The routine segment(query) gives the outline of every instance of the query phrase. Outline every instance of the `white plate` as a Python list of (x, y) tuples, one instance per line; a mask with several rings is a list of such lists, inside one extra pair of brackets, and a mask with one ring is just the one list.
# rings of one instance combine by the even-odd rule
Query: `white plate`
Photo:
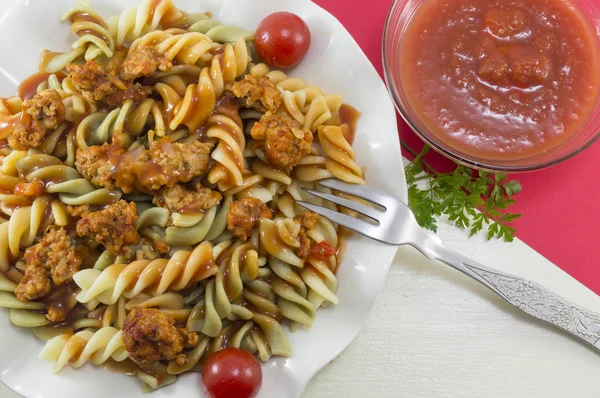
[[(276, 11), (290, 11), (299, 15), (309, 24), (312, 34), (312, 44), (306, 59), (290, 73), (322, 88), (325, 93), (343, 93), (346, 101), (362, 112), (354, 145), (358, 163), (364, 167), (369, 185), (382, 189), (406, 201), (406, 185), (401, 161), (394, 108), (383, 82), (357, 44), (339, 21), (318, 6), (307, 0), (175, 0), (176, 5), (187, 11), (212, 11), (216, 20), (253, 30), (266, 15)], [(288, 334), (294, 353), (289, 359), (274, 359), (263, 365), (263, 387), (258, 397), (299, 397), (310, 379), (348, 345), (364, 325), (397, 249), (355, 236), (349, 241), (339, 272), (339, 305), (320, 311), (312, 329)], [(76, 370), (68, 368), (58, 375), (50, 374), (50, 365), (37, 358), (42, 345), (29, 332), (12, 326), (5, 312), (0, 317), (0, 380), (17, 392), (29, 398), (131, 397), (142, 396), (140, 384), (136, 379), (89, 366)], [(7, 96), (14, 94), (19, 82), (36, 71), (41, 49), (68, 50), (73, 41), (68, 25), (60, 22), (60, 15), (75, 4), (75, 0), (30, 1), (21, 0), (0, 19), (1, 55), (0, 70), (0, 95)], [(196, 398), (201, 396), (199, 375), (191, 374), (182, 376), (177, 383), (152, 393), (154, 398), (171, 396)], [(126, 7), (138, 5), (136, 0), (97, 0), (91, 2), (98, 13), (105, 17), (117, 14)]]

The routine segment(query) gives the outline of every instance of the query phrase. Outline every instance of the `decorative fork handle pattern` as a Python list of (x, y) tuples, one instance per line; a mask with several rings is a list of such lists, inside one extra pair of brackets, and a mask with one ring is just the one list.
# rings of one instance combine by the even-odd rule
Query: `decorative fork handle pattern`
[(443, 246), (441, 242), (432, 237), (418, 244), (412, 244), (429, 258), (439, 260), (468, 275), (482, 283), (513, 305), (529, 315), (547, 322), (575, 336), (600, 351), (600, 315), (572, 303), (555, 293), (536, 283), (495, 270), (482, 265)]

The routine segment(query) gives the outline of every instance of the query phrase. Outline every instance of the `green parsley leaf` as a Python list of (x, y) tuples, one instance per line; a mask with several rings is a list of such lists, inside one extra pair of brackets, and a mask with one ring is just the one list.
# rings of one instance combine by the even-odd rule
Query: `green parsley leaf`
[(430, 149), (426, 144), (419, 154), (404, 144), (402, 145), (416, 158), (405, 167), (408, 190), (409, 205), (414, 213), (418, 223), (423, 227), (433, 231), (437, 231), (437, 220), (444, 213), (453, 224), (462, 229), (468, 230), (471, 236), (485, 229), (487, 239), (503, 239), (508, 242), (514, 241), (516, 230), (511, 224), (522, 215), (507, 211), (515, 202), (513, 196), (523, 190), (518, 180), (508, 180), (508, 175), (501, 173), (495, 174), (474, 170), (459, 164), (452, 173), (439, 173), (423, 159)]

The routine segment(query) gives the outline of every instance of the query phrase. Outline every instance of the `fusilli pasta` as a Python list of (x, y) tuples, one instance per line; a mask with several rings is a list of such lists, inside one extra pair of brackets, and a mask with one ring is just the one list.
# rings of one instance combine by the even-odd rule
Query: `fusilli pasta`
[(252, 64), (254, 32), (213, 21), (211, 14), (187, 13), (175, 7), (172, 0), (147, 0), (105, 20), (84, 0), (63, 15), (75, 36), (72, 47), (63, 52), (43, 51), (39, 74), (33, 75), (19, 90), (21, 97), (0, 98), (0, 303), (14, 325), (27, 328), (46, 343), (39, 357), (52, 364), (52, 370), (123, 360), (150, 389), (176, 382), (178, 374), (199, 370), (211, 355), (227, 346), (246, 350), (265, 362), (273, 356), (291, 356), (292, 348), (284, 330), (313, 326), (318, 309), (337, 303), (339, 226), (297, 205), (297, 201), (307, 201), (338, 210), (335, 205), (306, 193), (303, 188), (338, 194), (317, 184), (319, 180), (334, 177), (348, 182), (364, 184), (364, 173), (357, 164), (351, 144), (355, 125), (347, 118), (352, 109), (339, 94), (328, 94), (302, 80), (260, 63)]

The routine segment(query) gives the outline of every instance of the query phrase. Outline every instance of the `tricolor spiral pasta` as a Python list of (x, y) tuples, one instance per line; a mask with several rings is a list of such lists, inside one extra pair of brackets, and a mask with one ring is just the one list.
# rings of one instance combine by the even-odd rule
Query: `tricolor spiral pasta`
[(114, 304), (121, 296), (132, 297), (144, 292), (154, 295), (159, 295), (169, 290), (180, 290), (215, 274), (218, 270), (214, 262), (211, 244), (199, 244), (192, 252), (183, 250), (178, 251), (169, 259), (157, 259), (153, 261), (143, 260), (133, 262), (129, 264), (114, 264), (101, 271), (90, 269), (80, 271), (74, 275), (74, 280), (82, 291), (76, 298), (80, 302), (85, 303), (95, 300), (105, 304)]
[(245, 168), (244, 158), (245, 138), (241, 120), (237, 112), (233, 112), (228, 115), (217, 112), (208, 119), (208, 127), (206, 131), (206, 137), (218, 140), (218, 145), (211, 155), (216, 162), (208, 174), (208, 181), (213, 184), (219, 184), (219, 189), (223, 191), (232, 186), (241, 185), (243, 178), (242, 174)]
[(222, 349), (229, 347), (240, 348), (253, 354), (257, 354), (262, 361), (268, 361), (272, 355), (291, 356), (291, 347), (283, 329), (279, 323), (264, 315), (256, 313), (247, 322), (237, 321), (233, 322), (225, 320), (224, 325), (216, 337), (204, 337), (196, 347), (185, 353), (186, 357), (184, 364), (179, 364), (174, 361), (170, 361), (167, 368), (168, 373), (177, 375), (194, 369), (212, 354)]
[(97, 105), (84, 97), (80, 92), (70, 77), (59, 79), (56, 74), (51, 74), (46, 81), (41, 83), (37, 88), (37, 94), (47, 89), (53, 89), (57, 91), (63, 100), (63, 103), (65, 107), (65, 121), (74, 122), (79, 118), (97, 111)]
[(133, 42), (131, 46), (131, 51), (143, 48), (150, 47), (158, 54), (180, 65), (204, 65), (212, 59), (212, 55), (209, 51), (212, 47), (213, 41), (203, 34), (196, 32), (186, 32), (182, 33), (175, 31), (156, 31), (147, 34)]
[(129, 356), (124, 344), (120, 330), (112, 327), (105, 327), (94, 332), (85, 330), (72, 335), (68, 334), (58, 336), (48, 341), (40, 354), (40, 359), (53, 363), (52, 370), (55, 374), (63, 369), (67, 364), (76, 369), (83, 366), (87, 361), (97, 365), (104, 363), (110, 359), (117, 361), (122, 361), (128, 358)]
[[(97, 188), (81, 176), (77, 170), (72, 167), (64, 165), (58, 158), (48, 155), (40, 154), (26, 156), (17, 162), (16, 166), (20, 173), (25, 176), (26, 180), (29, 182), (37, 180), (45, 182), (45, 190), (50, 194), (58, 194), (61, 203), (68, 205), (106, 205), (118, 201), (121, 197), (122, 193), (117, 190), (108, 190), (104, 188)], [(66, 225), (66, 219), (64, 215), (64, 210), (57, 201), (52, 203), (53, 215), (58, 218), (57, 225)]]
[[(147, 387), (156, 388), (175, 382), (179, 374), (200, 369), (210, 355), (228, 346), (246, 350), (265, 362), (274, 356), (290, 356), (293, 351), (285, 331), (314, 325), (318, 308), (337, 303), (339, 231), (335, 224), (297, 205), (299, 199), (341, 211), (348, 211), (305, 192), (303, 188), (338, 194), (318, 184), (318, 180), (334, 177), (364, 184), (363, 172), (356, 164), (351, 144), (355, 119), (340, 94), (329, 95), (299, 78), (251, 61), (254, 33), (213, 20), (210, 14), (186, 13), (175, 7), (172, 0), (147, 0), (105, 21), (84, 0), (63, 15), (75, 37), (73, 46), (63, 52), (43, 52), (40, 70), (50, 74), (36, 87), (20, 87), (20, 97), (0, 98), (0, 303), (14, 325), (27, 328), (47, 343), (40, 356), (57, 372), (63, 368), (125, 360)], [(27, 80), (37, 83), (45, 74)]]
[(108, 113), (104, 112), (100, 112), (94, 113), (84, 118), (79, 124), (76, 133), (76, 140), (79, 148), (86, 148), (91, 145), (100, 145), (110, 142), (115, 139), (125, 147), (132, 142), (132, 139), (138, 137), (147, 125), (150, 125), (158, 136), (163, 136), (166, 131), (161, 107), (156, 104), (155, 100), (148, 98), (136, 105), (131, 99), (125, 101), (123, 106), (115, 109)]
[(226, 229), (226, 215), (232, 202), (231, 196), (226, 196), (220, 207), (215, 206), (200, 214), (183, 216), (176, 213), (172, 214), (173, 225), (165, 229), (164, 241), (168, 244), (174, 246), (191, 246), (205, 240), (212, 241), (219, 237)]
[(228, 43), (224, 46), (223, 53), (213, 57), (211, 65), (202, 69), (199, 78), (198, 83), (189, 85), (182, 100), (174, 109), (174, 117), (169, 126), (172, 131), (182, 124), (188, 127), (191, 132), (197, 131), (208, 119), (215, 107), (218, 99), (223, 94), (226, 84), (232, 82), (245, 72), (250, 61), (250, 56), (245, 41), (241, 37), (234, 44)]
[(300, 227), (293, 219), (278, 219), (276, 220), (262, 219), (260, 225), (260, 230), (261, 244), (269, 254), (287, 263), (298, 267), (302, 267), (303, 261), (294, 252), (300, 247), (300, 243), (298, 239), (298, 235)]
[(11, 262), (11, 258), (19, 258), (22, 247), (28, 247), (32, 245), (37, 235), (44, 231), (45, 227), (52, 224), (61, 225), (67, 225), (68, 217), (64, 209), (58, 200), (53, 199), (49, 196), (43, 196), (35, 199), (31, 205), (20, 207), (11, 214), (9, 222), (0, 223), (0, 271), (8, 269)]
[(119, 15), (111, 18), (106, 21), (109, 28), (109, 32), (113, 38), (116, 46), (126, 46), (131, 44), (135, 40), (147, 33), (156, 30), (159, 26), (164, 26), (182, 19), (184, 15), (178, 8), (174, 6), (172, 0), (160, 0), (156, 1), (150, 0), (144, 0), (139, 6), (126, 9)]
[(22, 99), (17, 96), (6, 98), (0, 98), (0, 139), (7, 139), (13, 133), (15, 126), (19, 123), (21, 111)]
[(332, 118), (332, 112), (338, 111), (343, 102), (343, 97), (339, 95), (329, 95), (325, 96), (319, 88), (314, 86), (310, 86), (300, 78), (290, 78), (284, 73), (280, 71), (272, 71), (264, 64), (258, 64), (251, 67), (249, 73), (256, 77), (261, 76), (267, 76), (282, 92), (282, 100), (285, 107), (291, 116), (309, 130), (316, 132), (319, 127)]
[(50, 323), (46, 318), (44, 314), (40, 312), (44, 309), (44, 304), (37, 302), (30, 302), (24, 303), (18, 300), (14, 294), (17, 284), (2, 273), (0, 273), (0, 308), (5, 308), (9, 309), (9, 319), (13, 325), (28, 328), (32, 328), (44, 326)]
[(327, 157), (325, 161), (326, 168), (334, 177), (350, 183), (359, 184), (365, 184), (363, 177), (363, 170), (354, 162), (354, 152), (351, 145), (347, 142), (339, 126), (321, 126), (318, 131), (319, 141)]
[(113, 38), (108, 31), (108, 27), (102, 18), (97, 14), (93, 10), (86, 1), (80, 0), (80, 6), (71, 9), (64, 13), (61, 19), (70, 23), (72, 33), (80, 37), (73, 45), (73, 49), (86, 48), (84, 59), (89, 60), (102, 56), (108, 58), (112, 57), (115, 47)]
[(250, 41), (254, 40), (254, 33), (234, 26), (224, 25), (217, 21), (203, 14), (199, 14), (196, 19), (198, 20), (186, 29), (191, 32), (198, 32), (203, 34), (214, 42), (222, 43), (235, 42), (240, 38), (244, 39), (246, 41)]

